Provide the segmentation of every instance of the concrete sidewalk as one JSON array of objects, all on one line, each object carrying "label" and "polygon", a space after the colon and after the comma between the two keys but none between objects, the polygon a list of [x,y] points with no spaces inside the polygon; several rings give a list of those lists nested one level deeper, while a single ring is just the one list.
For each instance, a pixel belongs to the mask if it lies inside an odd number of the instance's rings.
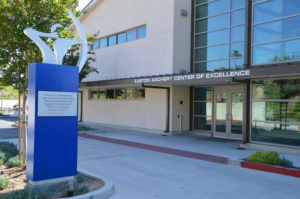
[{"label": "concrete sidewalk", "polygon": [[222,199],[226,198],[235,199],[251,199],[255,198],[264,199],[280,199],[285,198],[294,199],[298,199],[300,194],[299,184],[300,179],[298,178],[236,167],[189,158],[146,150],[132,147],[79,137],[79,145],[78,168],[104,177],[112,180],[115,185],[115,192],[111,199],[198,199],[202,198],[209,199]]},{"label": "concrete sidewalk", "polygon": [[[187,134],[172,136],[164,136],[160,134],[141,132],[143,131],[132,130],[114,127],[105,127],[96,125],[98,126],[90,126],[96,130],[92,131],[80,132],[81,133],[85,133],[91,135],[128,141],[169,148],[174,149],[182,150],[192,152],[205,154],[227,158],[231,161],[239,161],[246,158],[257,150],[240,150],[240,141],[218,138],[213,138],[205,136],[197,135]],[[282,153],[286,158],[293,161],[295,167],[300,167],[300,156],[296,155]]]}]

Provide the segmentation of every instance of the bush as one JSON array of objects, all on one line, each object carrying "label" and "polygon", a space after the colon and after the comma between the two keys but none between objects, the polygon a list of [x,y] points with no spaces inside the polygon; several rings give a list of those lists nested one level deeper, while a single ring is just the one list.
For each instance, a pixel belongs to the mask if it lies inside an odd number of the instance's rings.
[{"label": "bush", "polygon": [[75,175],[75,179],[77,183],[80,183],[84,181],[84,179],[83,175],[79,174],[76,176]]},{"label": "bush", "polygon": [[5,164],[8,168],[17,167],[19,166],[19,156],[18,155],[16,156],[8,159],[8,160]]},{"label": "bush", "polygon": [[0,190],[4,189],[8,186],[9,182],[9,179],[5,178],[0,178]]},{"label": "bush", "polygon": [[25,188],[24,190],[14,191],[10,193],[1,195],[1,199],[45,199],[49,198],[50,194],[50,193],[44,190],[35,189]]},{"label": "bush", "polygon": [[285,156],[282,157],[281,165],[285,167],[291,168],[294,167],[293,164],[293,162],[285,158]]},{"label": "bush", "polygon": [[6,159],[8,159],[17,155],[18,155],[18,150],[16,145],[12,143],[8,142],[0,142],[0,152],[1,150],[4,154],[5,152]]},{"label": "bush", "polygon": [[261,152],[256,152],[252,154],[247,158],[247,161],[261,163],[263,162],[262,158],[262,154],[264,153]]},{"label": "bush", "polygon": [[74,190],[74,196],[86,193],[89,191],[88,187],[85,185],[81,187],[80,187],[76,184],[75,183]]},{"label": "bush", "polygon": [[0,165],[3,165],[4,164],[6,160],[6,156],[5,153],[4,153],[0,151]]},{"label": "bush", "polygon": [[279,153],[278,153],[274,151],[266,151],[264,152],[256,152],[251,155],[247,158],[247,161],[260,163],[274,165],[282,166],[287,167],[293,167],[293,162],[292,162],[288,160],[283,156],[283,158],[280,157]]}]

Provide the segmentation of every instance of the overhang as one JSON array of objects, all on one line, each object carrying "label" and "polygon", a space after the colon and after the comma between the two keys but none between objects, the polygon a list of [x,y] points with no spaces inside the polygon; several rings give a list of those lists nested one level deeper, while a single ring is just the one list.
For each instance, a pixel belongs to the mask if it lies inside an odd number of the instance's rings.
[{"label": "overhang", "polygon": [[239,70],[228,70],[211,72],[199,73],[178,74],[160,75],[154,76],[138,77],[119,79],[98,81],[88,82],[84,82],[80,83],[80,89],[97,88],[114,88],[118,87],[122,88],[129,87],[139,87],[143,85],[154,85],[177,86],[199,86],[220,85],[235,84],[240,83],[246,80],[254,79],[277,78],[286,77],[284,78],[300,76],[300,65],[295,65],[274,66],[270,67],[253,67],[245,69]]}]

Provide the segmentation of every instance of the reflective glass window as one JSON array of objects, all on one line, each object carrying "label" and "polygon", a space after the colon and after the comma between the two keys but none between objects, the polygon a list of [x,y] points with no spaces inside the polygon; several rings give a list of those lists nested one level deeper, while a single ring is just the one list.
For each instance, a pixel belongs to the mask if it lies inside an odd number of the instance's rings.
[{"label": "reflective glass window", "polygon": [[135,89],[126,89],[126,99],[135,99]]},{"label": "reflective glass window", "polygon": [[125,89],[117,89],[115,90],[116,94],[116,99],[125,99]]},{"label": "reflective glass window", "polygon": [[193,72],[209,72],[213,71],[224,70],[229,69],[229,64],[228,60],[223,60],[221,61],[214,61],[206,62],[196,63],[195,66],[195,71]]},{"label": "reflective glass window", "polygon": [[300,1],[296,0],[270,0],[268,1],[254,5],[254,23],[262,22],[265,21],[274,20],[274,19],[288,16],[300,13]]},{"label": "reflective glass window", "polygon": [[94,99],[98,99],[98,91],[91,91],[91,98]]},{"label": "reflective glass window", "polygon": [[229,5],[230,1],[228,0],[218,0],[211,2],[207,4],[201,5],[196,7],[196,19],[205,17],[215,15],[229,11]]},{"label": "reflective glass window", "polygon": [[231,8],[232,10],[245,7],[246,3],[246,0],[231,0]]},{"label": "reflective glass window", "polygon": [[126,42],[126,33],[122,33],[118,34],[118,44],[121,44]]},{"label": "reflective glass window", "polygon": [[137,99],[144,99],[145,97],[145,89],[137,89],[137,96],[136,94]]},{"label": "reflective glass window", "polygon": [[256,141],[280,144],[298,146],[300,146],[300,114],[299,116],[300,108],[300,79],[282,79],[280,80],[257,80],[252,82],[252,120],[251,137],[252,141]]},{"label": "reflective glass window", "polygon": [[224,59],[228,58],[229,48],[229,46],[227,45],[224,45],[220,46],[212,47],[196,49],[195,52],[195,61],[206,61],[213,60]]},{"label": "reflective glass window", "polygon": [[229,14],[224,14],[220,15],[212,17],[209,18],[196,21],[195,30],[196,33],[200,32],[204,32],[208,31],[215,30],[227,27],[229,26]]},{"label": "reflective glass window", "polygon": [[273,22],[256,25],[254,27],[254,43],[260,43],[269,42],[287,39],[290,38],[300,37],[300,26],[295,24],[300,24],[300,16],[295,16],[297,17],[293,17]]},{"label": "reflective glass window", "polygon": [[136,40],[137,34],[137,30],[130,30],[132,31],[128,31],[127,34],[127,41],[129,41]]},{"label": "reflective glass window", "polygon": [[232,43],[230,46],[230,57],[232,58],[236,58],[244,56],[244,42],[241,42],[237,43]]},{"label": "reflective glass window", "polygon": [[206,46],[214,45],[228,43],[229,37],[229,29],[225,29],[223,30],[217,31],[205,33],[200,34],[195,36],[195,47],[199,47]]},{"label": "reflective glass window", "polygon": [[100,48],[108,47],[107,46],[107,38],[104,38],[100,40]]},{"label": "reflective glass window", "polygon": [[139,28],[138,31],[138,38],[140,39],[141,38],[145,38],[146,36],[146,26]]},{"label": "reflective glass window", "polygon": [[253,64],[260,64],[278,62],[288,61],[299,60],[300,58],[300,39],[295,39],[297,40],[293,40],[282,42],[280,42],[269,44],[254,46],[253,49]]},{"label": "reflective glass window", "polygon": [[108,39],[109,46],[113,46],[116,45],[116,38],[117,38],[115,34],[114,36],[110,36]]},{"label": "reflective glass window", "polygon": [[198,88],[194,88],[194,100],[197,101],[208,101],[212,102],[213,96],[213,92],[212,88],[205,87],[202,87]]},{"label": "reflective glass window", "polygon": [[115,92],[114,91],[116,90],[112,89],[107,89],[106,92],[106,98],[109,99],[115,99]]},{"label": "reflective glass window", "polygon": [[233,12],[231,12],[231,26],[239,25],[244,24],[245,24],[245,9],[241,9]]},{"label": "reflective glass window", "polygon": [[243,69],[244,67],[244,58],[239,58],[237,59],[231,59],[230,62],[230,69]]},{"label": "reflective glass window", "polygon": [[194,116],[194,129],[197,130],[207,131],[211,131],[212,121],[212,117],[200,116]]},{"label": "reflective glass window", "polygon": [[194,0],[196,1],[196,5],[199,4],[208,2],[210,0]]},{"label": "reflective glass window", "polygon": [[231,29],[231,42],[239,41],[243,41],[245,38],[245,26],[238,26]]},{"label": "reflective glass window", "polygon": [[99,40],[98,40],[94,42],[92,46],[92,49],[95,50],[99,48]]},{"label": "reflective glass window", "polygon": [[106,99],[106,91],[104,90],[100,90],[99,93],[99,98],[102,99]]}]

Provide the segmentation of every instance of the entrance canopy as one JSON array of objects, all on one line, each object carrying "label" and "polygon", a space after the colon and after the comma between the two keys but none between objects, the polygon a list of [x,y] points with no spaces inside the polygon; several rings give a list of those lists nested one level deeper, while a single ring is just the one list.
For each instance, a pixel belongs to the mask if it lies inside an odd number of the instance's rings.
[{"label": "entrance canopy", "polygon": [[80,83],[80,88],[88,88],[95,87],[99,88],[118,87],[138,87],[142,85],[164,85],[177,86],[214,85],[219,85],[234,84],[239,83],[246,80],[253,79],[285,77],[300,76],[300,65],[286,65],[284,66],[260,67],[253,67],[245,69],[239,70],[227,70],[211,72],[199,73],[175,74],[153,76],[139,77],[120,79],[89,82],[84,82]]}]

